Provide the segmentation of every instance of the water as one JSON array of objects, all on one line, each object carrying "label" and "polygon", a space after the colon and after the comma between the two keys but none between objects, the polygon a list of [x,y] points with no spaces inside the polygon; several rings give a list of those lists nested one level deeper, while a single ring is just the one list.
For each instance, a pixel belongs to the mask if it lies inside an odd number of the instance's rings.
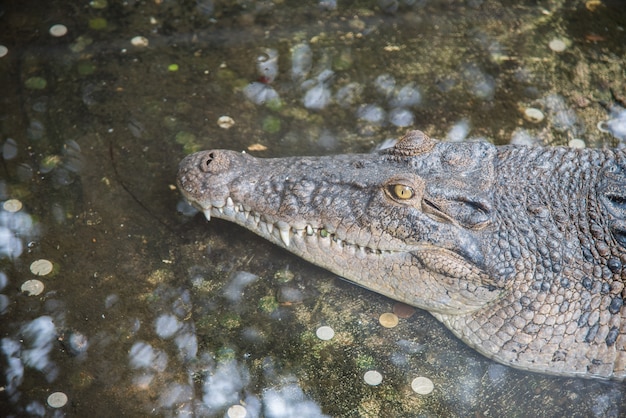
[{"label": "water", "polygon": [[[367,151],[414,126],[437,138],[464,139],[483,137],[500,144],[516,141],[564,145],[574,138],[583,138],[588,146],[624,146],[619,123],[626,90],[623,74],[626,39],[626,11],[620,2],[457,1],[439,0],[384,2],[206,1],[86,2],[79,7],[73,1],[26,1],[2,4],[0,44],[8,49],[0,59],[0,143],[4,158],[0,171],[0,202],[17,198],[24,206],[15,213],[0,208],[0,408],[5,416],[237,416],[243,406],[248,417],[329,416],[625,416],[623,384],[551,377],[517,371],[488,360],[454,338],[427,313],[419,311],[390,330],[379,325],[378,316],[393,309],[393,302],[343,281],[288,254],[236,226],[218,221],[208,223],[183,207],[174,185],[177,162],[190,151],[214,147],[245,150],[261,157]],[[46,287],[39,297],[18,292],[22,283],[35,277],[28,267],[37,259],[49,259],[55,267],[50,274],[37,277]],[[421,375],[433,381],[435,391],[425,396],[412,391],[411,382]],[[65,392],[69,402],[57,410],[46,404],[49,394]],[[547,117],[537,124],[524,119],[524,109],[539,108]],[[367,371],[379,371],[383,382],[372,387],[362,379]],[[315,336],[319,326],[331,326],[336,335],[326,342]],[[53,38],[47,30],[57,23],[68,27],[67,35]],[[558,52],[549,48],[552,39],[564,40],[565,50]],[[234,119],[227,130],[216,123],[224,115]],[[148,38],[148,45],[130,43],[137,35]]]}]

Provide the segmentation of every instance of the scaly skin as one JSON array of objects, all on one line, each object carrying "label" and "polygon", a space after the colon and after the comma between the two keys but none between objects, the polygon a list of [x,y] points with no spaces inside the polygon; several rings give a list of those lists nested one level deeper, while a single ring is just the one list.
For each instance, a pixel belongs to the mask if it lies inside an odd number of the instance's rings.
[{"label": "scaly skin", "polygon": [[623,306],[626,257],[626,153],[622,150],[577,150],[565,148],[496,147],[485,142],[445,143],[433,140],[418,131],[409,132],[392,148],[373,154],[270,159],[258,159],[246,154],[222,150],[204,151],[186,157],[181,163],[177,181],[185,198],[208,216],[231,220],[309,261],[376,292],[428,311],[462,340],[493,360],[521,369],[559,375],[622,380],[626,379],[626,311]]}]

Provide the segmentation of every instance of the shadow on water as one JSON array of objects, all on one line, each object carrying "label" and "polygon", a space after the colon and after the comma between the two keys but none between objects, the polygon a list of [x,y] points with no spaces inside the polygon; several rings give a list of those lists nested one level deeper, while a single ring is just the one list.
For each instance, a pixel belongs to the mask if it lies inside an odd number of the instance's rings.
[{"label": "shadow on water", "polygon": [[[551,377],[517,371],[490,361],[459,342],[430,315],[418,310],[393,328],[381,327],[378,316],[394,309],[394,302],[355,286],[294,257],[234,225],[215,220],[208,224],[182,204],[174,183],[177,164],[184,155],[202,148],[246,149],[259,157],[365,151],[414,127],[449,140],[484,137],[496,142],[563,144],[582,137],[588,146],[623,145],[626,134],[624,71],[626,12],[620,2],[394,0],[341,2],[323,1],[93,1],[80,3],[62,0],[47,2],[10,2],[1,6],[0,129],[3,160],[0,170],[0,408],[8,416],[226,416],[230,417],[519,416],[625,416],[622,383]],[[432,394],[416,394],[410,383],[421,375],[434,383]],[[35,274],[30,268],[35,260],[51,260],[53,269]],[[21,289],[27,280],[39,280],[44,288],[38,295]],[[375,386],[363,380],[367,371],[378,371],[383,381]],[[317,337],[319,326],[330,326],[336,334],[328,341]],[[53,37],[48,30],[57,23],[67,26],[67,34]]]}]

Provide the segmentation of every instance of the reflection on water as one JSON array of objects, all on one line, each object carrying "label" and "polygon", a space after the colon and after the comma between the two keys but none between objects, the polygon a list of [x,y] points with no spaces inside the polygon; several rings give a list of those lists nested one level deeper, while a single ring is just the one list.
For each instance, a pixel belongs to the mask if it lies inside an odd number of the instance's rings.
[{"label": "reflection on water", "polygon": [[[237,1],[221,0],[129,2],[94,0],[78,6],[72,1],[39,2],[28,0],[0,5],[0,153],[0,410],[7,416],[59,417],[64,416],[350,417],[399,416],[619,416],[626,413],[622,383],[555,378],[525,373],[491,362],[457,341],[427,313],[419,311],[394,319],[391,329],[381,325],[379,317],[394,310],[394,302],[353,286],[292,257],[233,225],[212,221],[207,225],[181,198],[173,185],[177,162],[187,153],[203,148],[245,149],[260,156],[360,152],[387,145],[411,127],[451,141],[484,138],[499,143],[625,146],[624,69],[626,10],[613,1],[344,1]],[[54,268],[45,273],[30,270],[35,260],[50,260]],[[22,284],[35,279],[44,287],[39,295],[22,290]]]}]

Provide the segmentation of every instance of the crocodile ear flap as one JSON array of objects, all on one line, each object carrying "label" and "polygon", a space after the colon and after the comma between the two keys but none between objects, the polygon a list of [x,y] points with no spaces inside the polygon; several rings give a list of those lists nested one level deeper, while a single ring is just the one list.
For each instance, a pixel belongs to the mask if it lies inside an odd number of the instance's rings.
[{"label": "crocodile ear flap", "polygon": [[604,171],[601,175],[602,176],[599,189],[599,197],[607,212],[609,220],[608,224],[611,232],[614,238],[621,246],[626,247],[626,175],[624,167],[618,166]]}]

